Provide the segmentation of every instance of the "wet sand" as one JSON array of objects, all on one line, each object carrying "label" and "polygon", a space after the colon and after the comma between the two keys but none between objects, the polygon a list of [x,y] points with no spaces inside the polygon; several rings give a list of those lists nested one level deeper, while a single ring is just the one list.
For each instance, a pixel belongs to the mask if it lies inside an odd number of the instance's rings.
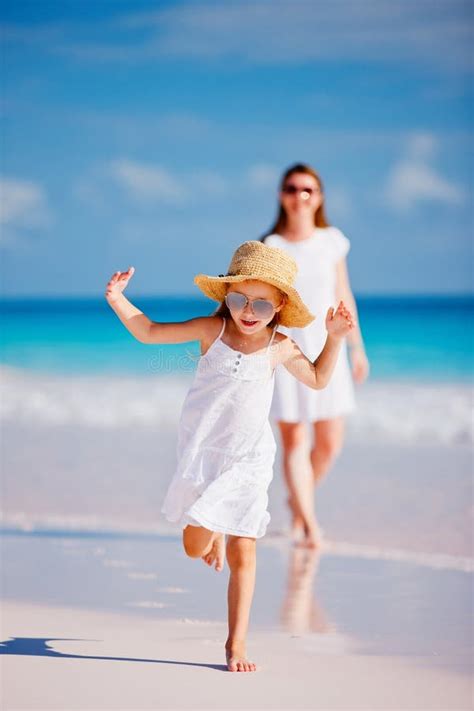
[{"label": "wet sand", "polygon": [[[176,533],[176,527],[166,522],[160,510],[175,464],[176,427],[151,427],[103,428],[74,425],[52,426],[11,423],[3,425],[2,478],[3,522],[14,527],[38,528],[52,526],[76,529],[83,528],[145,529],[165,534]],[[316,491],[315,504],[320,523],[332,540],[382,549],[401,549],[412,552],[473,558],[473,511],[472,452],[468,445],[421,444],[373,441],[358,443],[349,438],[339,458]],[[269,492],[269,509],[271,516],[268,532],[273,535],[285,533],[289,519],[279,448]]]},{"label": "wet sand", "polygon": [[178,538],[161,536],[55,535],[5,535],[2,540],[2,710],[17,709],[283,709],[469,709],[473,706],[470,670],[472,643],[470,629],[472,573],[413,562],[383,559],[338,550],[328,540],[320,555],[292,547],[282,538],[270,536],[259,543],[257,584],[248,642],[249,656],[259,665],[256,674],[228,673],[224,666],[227,567],[221,574],[185,557]]}]

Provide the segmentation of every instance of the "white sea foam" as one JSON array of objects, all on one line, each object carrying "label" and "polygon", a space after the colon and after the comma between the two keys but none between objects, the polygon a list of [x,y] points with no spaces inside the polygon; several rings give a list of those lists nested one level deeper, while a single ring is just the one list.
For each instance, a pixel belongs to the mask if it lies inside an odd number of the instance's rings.
[{"label": "white sea foam", "polygon": [[156,580],[158,576],[157,575],[156,573],[132,572],[131,572],[126,575],[131,579],[142,580]]},{"label": "white sea foam", "polygon": [[326,540],[323,545],[324,551],[333,555],[345,556],[370,559],[397,561],[415,564],[436,569],[448,569],[466,572],[474,572],[474,559],[464,556],[457,556],[446,554],[441,554],[425,553],[401,549],[385,548],[360,544],[355,544],[343,541],[338,542]]},{"label": "white sea foam", "polygon": [[[48,426],[75,425],[109,429],[135,425],[155,428],[176,426],[184,399],[193,376],[140,377],[81,375],[72,376],[41,374],[3,366],[0,371],[2,386],[0,416],[3,421]],[[356,394],[358,409],[348,420],[348,437],[358,442],[388,441],[403,444],[468,444],[474,441],[474,424],[472,415],[473,389],[466,384],[425,384],[385,381],[374,381],[357,388]]]},{"label": "white sea foam", "polygon": [[189,618],[185,617],[186,618],[180,618],[176,621],[183,624],[189,625],[202,626],[206,626],[221,625],[222,623],[218,620],[210,620],[193,618]]},{"label": "white sea foam", "polygon": [[137,602],[126,603],[129,606],[143,608],[153,609],[153,608],[157,609],[161,609],[169,607],[174,606],[174,603],[165,603],[157,601],[141,601]]},{"label": "white sea foam", "polygon": [[104,564],[106,567],[125,568],[129,567],[133,564],[129,561],[123,560],[108,559],[104,559],[103,562],[103,566]]},{"label": "white sea foam", "polygon": [[[167,535],[172,531],[176,533],[175,529],[168,528],[166,524],[144,525],[128,520],[126,522],[116,518],[110,519],[105,516],[76,515],[72,514],[58,515],[52,514],[30,515],[24,512],[11,512],[0,516],[0,528],[7,533],[49,533],[69,535],[80,534],[97,534],[111,537],[124,535],[141,536]],[[102,546],[94,550],[94,555],[104,555],[107,551]]]},{"label": "white sea foam", "polygon": [[[12,515],[1,517],[0,522],[1,531],[10,533],[23,532],[41,534],[47,532],[58,536],[75,534],[76,535],[86,534],[127,536],[131,535],[156,536],[169,535],[169,530],[164,526],[115,525],[111,522],[104,521],[101,525],[93,525],[89,517],[67,517],[49,516],[30,518],[24,516]],[[398,561],[435,569],[474,572],[474,559],[467,556],[421,552],[403,549],[355,543],[348,541],[333,541],[324,537],[322,547],[322,554],[378,560]],[[289,538],[280,531],[275,531],[261,539],[260,545],[271,547],[286,551],[290,543]],[[132,566],[129,561],[117,559],[103,559],[103,564],[108,567],[125,568]],[[160,592],[186,592],[185,590],[169,588],[156,590]],[[94,548],[94,554],[103,553],[102,549]],[[130,577],[136,573],[126,573]],[[140,578],[144,575],[139,573]]]},{"label": "white sea foam", "polygon": [[[421,552],[396,548],[386,548],[379,546],[355,543],[347,541],[335,541],[325,538],[321,543],[321,553],[338,556],[378,560],[399,561],[405,563],[411,563],[425,567],[436,569],[455,570],[465,572],[474,572],[474,559],[467,556]],[[273,547],[285,552],[288,548],[288,538],[282,536],[277,533],[263,538],[260,545],[268,547]]]},{"label": "white sea foam", "polygon": [[2,366],[0,370],[2,388],[0,410],[2,420],[55,426],[73,424],[103,428],[112,428],[130,425],[156,426],[177,421],[182,403],[190,383],[190,378],[156,377],[138,378],[119,376],[76,375],[72,376],[44,374]]}]

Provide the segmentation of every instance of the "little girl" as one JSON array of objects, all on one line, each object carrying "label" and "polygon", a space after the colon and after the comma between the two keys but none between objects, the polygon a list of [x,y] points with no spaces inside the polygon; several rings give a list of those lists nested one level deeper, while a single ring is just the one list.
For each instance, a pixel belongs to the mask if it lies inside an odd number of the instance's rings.
[{"label": "little girl", "polygon": [[178,465],[167,491],[162,510],[168,520],[179,524],[183,529],[183,544],[186,555],[201,559],[220,572],[226,556],[230,571],[228,594],[228,636],[225,646],[228,671],[255,671],[257,666],[246,658],[246,638],[255,582],[256,540],[264,535],[269,519],[267,490],[272,478],[276,444],[268,418],[273,392],[275,367],[281,364],[297,379],[312,389],[324,388],[331,377],[343,339],[354,326],[353,318],[341,301],[337,309],[329,308],[326,317],[327,340],[319,356],[312,363],[292,339],[276,330],[277,326],[304,327],[314,319],[294,288],[297,264],[287,252],[256,241],[242,243],[234,254],[227,274],[216,277],[199,274],[193,280],[205,295],[221,303],[214,315],[172,323],[153,322],[125,298],[123,292],[134,272],[133,266],[125,273],[116,272],[107,284],[106,295],[108,303],[128,330],[142,343],[154,344],[200,341],[201,355],[193,383],[184,401],[178,432]]}]

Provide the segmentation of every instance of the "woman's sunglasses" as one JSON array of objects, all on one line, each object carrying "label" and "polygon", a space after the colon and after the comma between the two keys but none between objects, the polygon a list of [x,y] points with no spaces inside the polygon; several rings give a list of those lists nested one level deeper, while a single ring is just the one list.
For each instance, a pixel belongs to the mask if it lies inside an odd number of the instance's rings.
[{"label": "woman's sunglasses", "polygon": [[269,301],[262,299],[249,300],[245,295],[239,292],[229,292],[225,297],[225,303],[231,311],[241,311],[249,304],[254,315],[259,319],[266,319],[273,315],[277,307],[276,307]]},{"label": "woman's sunglasses", "polygon": [[306,193],[311,196],[313,193],[320,193],[320,188],[304,187],[299,187],[293,184],[288,184],[282,187],[282,192],[292,195],[298,193]]}]

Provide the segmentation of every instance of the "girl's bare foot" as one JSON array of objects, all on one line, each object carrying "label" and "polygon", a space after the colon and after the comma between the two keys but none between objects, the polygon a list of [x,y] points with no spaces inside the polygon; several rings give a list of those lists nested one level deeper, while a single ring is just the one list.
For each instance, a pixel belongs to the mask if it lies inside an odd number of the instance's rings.
[{"label": "girl's bare foot", "polygon": [[256,671],[256,667],[255,663],[249,661],[246,657],[244,646],[234,645],[229,647],[226,646],[226,658],[228,671],[235,672],[242,671],[240,672]]},{"label": "girl's bare foot", "polygon": [[215,562],[215,567],[216,571],[221,571],[223,567],[225,555],[225,541],[224,534],[219,533],[214,540],[210,551],[205,555],[201,558],[211,567]]}]

